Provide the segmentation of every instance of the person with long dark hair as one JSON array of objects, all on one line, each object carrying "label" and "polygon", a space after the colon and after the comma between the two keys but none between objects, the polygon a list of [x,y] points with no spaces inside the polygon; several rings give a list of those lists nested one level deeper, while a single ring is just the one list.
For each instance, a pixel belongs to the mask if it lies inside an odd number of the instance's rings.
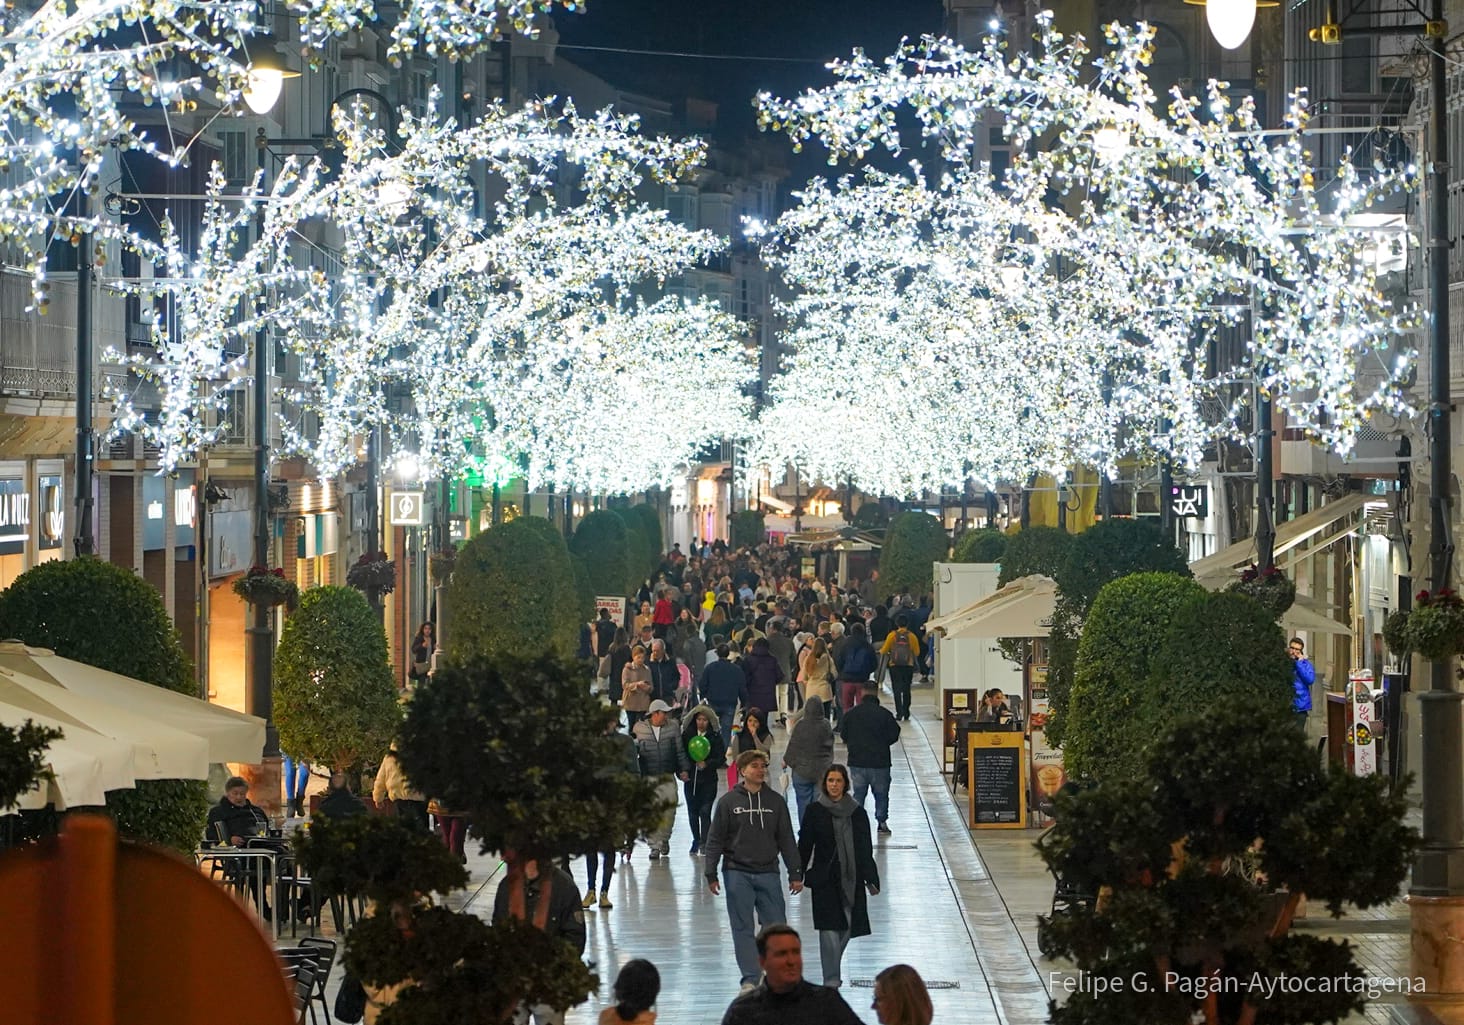
[{"label": "person with long dark hair", "polygon": [[728,772],[728,790],[737,784],[736,758],[745,751],[758,750],[770,756],[772,741],[772,736],[762,709],[756,706],[745,707],[742,726],[734,732],[727,750]]},{"label": "person with long dark hair", "polygon": [[654,964],[644,959],[633,959],[625,964],[617,975],[613,989],[615,1004],[602,1010],[597,1025],[654,1025],[657,1015],[652,1009],[658,997],[661,983],[659,973]]},{"label": "person with long dark hair", "polygon": [[926,985],[917,971],[907,964],[895,964],[881,971],[875,978],[872,1008],[876,1011],[879,1025],[931,1025],[933,1018],[933,1007]]},{"label": "person with long dark hair", "polygon": [[824,772],[817,797],[803,815],[798,850],[805,867],[805,884],[813,890],[814,924],[818,931],[824,985],[835,988],[841,986],[841,958],[850,939],[871,934],[866,898],[879,892],[879,874],[874,858],[869,820],[865,812],[851,796],[848,769],[834,762]]}]

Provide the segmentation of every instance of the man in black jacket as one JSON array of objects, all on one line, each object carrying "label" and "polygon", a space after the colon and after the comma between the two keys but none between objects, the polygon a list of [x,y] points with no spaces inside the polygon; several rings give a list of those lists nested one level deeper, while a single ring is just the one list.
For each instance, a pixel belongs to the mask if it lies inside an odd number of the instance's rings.
[{"label": "man in black jacket", "polygon": [[[583,956],[586,944],[585,917],[576,883],[570,875],[561,869],[553,868],[547,875],[552,881],[547,920],[545,930],[548,935],[559,938],[573,946]],[[542,896],[546,877],[537,861],[532,859],[524,862],[524,916],[526,921],[533,923],[538,903]],[[537,1004],[533,1008],[520,1007],[514,1019],[516,1023],[528,1023],[531,1014],[536,1025],[563,1025],[564,1011]],[[496,892],[492,920],[495,924],[508,916],[511,888],[509,880],[505,879]]]},{"label": "man in black jacket", "polygon": [[368,813],[363,801],[349,790],[347,774],[343,772],[334,772],[331,776],[326,795],[322,799],[312,813],[312,817],[343,818],[364,815]]},{"label": "man in black jacket", "polygon": [[658,699],[674,706],[680,679],[675,660],[668,653],[665,640],[661,638],[656,638],[651,642],[650,653],[647,665],[651,675],[652,690],[650,695],[654,701]]},{"label": "man in black jacket", "polygon": [[764,973],[764,982],[733,1000],[722,1020],[722,1025],[862,1025],[861,1020],[836,989],[812,984],[803,978],[801,940],[796,930],[784,923],[764,926],[756,938],[759,965]]},{"label": "man in black jacket", "polygon": [[710,706],[718,717],[724,746],[730,746],[735,713],[739,703],[745,708],[750,704],[747,692],[745,675],[741,667],[728,659],[730,648],[724,643],[716,647],[717,659],[706,666],[697,682],[697,700]]},{"label": "man in black jacket", "polygon": [[207,838],[213,842],[242,847],[248,838],[266,835],[269,823],[266,814],[248,799],[249,785],[243,777],[235,776],[226,780],[224,797],[209,812],[207,818]]},{"label": "man in black jacket", "polygon": [[875,798],[875,814],[878,834],[889,835],[891,831],[887,823],[891,768],[891,748],[899,739],[901,728],[893,715],[880,704],[877,684],[865,682],[860,703],[844,715],[839,731],[847,747],[848,761],[854,798],[863,808],[868,791],[873,787]]}]

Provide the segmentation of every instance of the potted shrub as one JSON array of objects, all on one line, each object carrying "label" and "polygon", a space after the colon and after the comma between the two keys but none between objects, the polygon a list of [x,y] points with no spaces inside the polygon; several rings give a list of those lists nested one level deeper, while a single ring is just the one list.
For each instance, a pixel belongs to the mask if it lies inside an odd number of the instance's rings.
[{"label": "potted shrub", "polygon": [[299,595],[298,587],[285,576],[283,569],[254,565],[244,575],[235,579],[232,586],[235,593],[249,604],[275,607],[283,604],[292,609],[296,606]]},{"label": "potted shrub", "polygon": [[458,548],[454,545],[450,545],[433,552],[429,558],[429,568],[433,581],[438,584],[445,584],[449,579],[453,571],[458,552]]},{"label": "potted shrub", "polygon": [[1243,571],[1240,579],[1229,586],[1227,590],[1244,595],[1259,603],[1277,619],[1291,607],[1297,594],[1295,584],[1274,565],[1262,570],[1252,565]]},{"label": "potted shrub", "polygon": [[446,655],[455,660],[480,655],[518,655],[526,657],[548,651],[567,657],[573,655],[579,638],[580,608],[573,565],[562,536],[552,524],[540,517],[521,517],[484,531],[466,543],[457,558],[453,575],[447,586],[443,635]]},{"label": "potted shrub", "polygon": [[1406,784],[1395,792],[1385,776],[1357,777],[1322,764],[1286,714],[1260,717],[1247,707],[1225,706],[1209,715],[1184,718],[1159,735],[1137,777],[1106,779],[1091,789],[1059,794],[1057,824],[1038,846],[1044,860],[1064,881],[1100,900],[1039,921],[1045,952],[1071,959],[1086,982],[1050,1013],[1054,1025],[1115,1025],[1134,1022],[1315,1023],[1338,1020],[1363,1009],[1363,973],[1346,942],[1311,934],[1293,935],[1290,928],[1303,893],[1339,917],[1345,904],[1364,910],[1397,897],[1419,838],[1404,822]]},{"label": "potted shrub", "polygon": [[1426,590],[1418,592],[1407,621],[1407,647],[1430,661],[1447,661],[1464,650],[1464,600],[1455,592],[1447,588],[1431,592]]},{"label": "potted shrub", "polygon": [[905,512],[894,519],[888,529],[880,554],[878,583],[882,594],[907,594],[918,596],[931,594],[934,589],[933,564],[946,558],[950,545],[949,536],[940,521],[929,514],[918,512]]}]

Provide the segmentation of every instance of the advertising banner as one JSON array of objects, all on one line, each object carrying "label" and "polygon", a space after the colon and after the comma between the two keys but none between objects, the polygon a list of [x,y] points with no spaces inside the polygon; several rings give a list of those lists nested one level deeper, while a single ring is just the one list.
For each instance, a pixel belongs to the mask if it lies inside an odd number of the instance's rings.
[{"label": "advertising banner", "polygon": [[1377,742],[1373,700],[1371,693],[1374,680],[1371,670],[1361,669],[1350,672],[1347,695],[1349,701],[1348,710],[1347,752],[1349,764],[1354,775],[1369,776],[1377,773]]},{"label": "advertising banner", "polygon": [[603,608],[609,610],[611,620],[619,626],[627,626],[627,601],[626,597],[610,596],[595,596],[595,618],[599,619],[599,611]]},{"label": "advertising banner", "polygon": [[1052,824],[1052,800],[1066,781],[1062,750],[1047,744],[1046,727],[1050,708],[1047,686],[1047,665],[1032,667],[1030,679],[1030,699],[1027,723],[1028,729],[1032,786],[1031,809],[1033,825],[1043,827]]}]

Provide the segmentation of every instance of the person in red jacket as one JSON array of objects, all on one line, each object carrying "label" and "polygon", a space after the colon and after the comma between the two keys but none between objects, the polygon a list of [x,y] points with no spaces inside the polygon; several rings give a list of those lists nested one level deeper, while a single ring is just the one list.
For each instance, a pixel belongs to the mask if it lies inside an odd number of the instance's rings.
[{"label": "person in red jacket", "polygon": [[675,618],[674,606],[663,588],[659,593],[654,609],[652,621],[654,639],[666,639]]}]

